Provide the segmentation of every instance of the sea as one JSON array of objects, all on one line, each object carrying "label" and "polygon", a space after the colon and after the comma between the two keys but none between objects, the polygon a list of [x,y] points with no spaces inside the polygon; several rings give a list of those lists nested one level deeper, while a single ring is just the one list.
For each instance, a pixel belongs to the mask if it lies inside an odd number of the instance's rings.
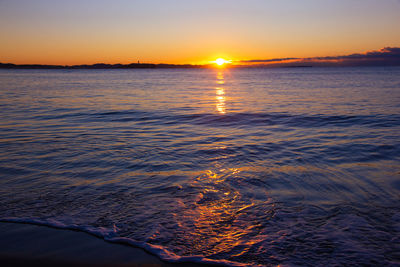
[{"label": "sea", "polygon": [[4,222],[22,222],[83,231],[94,234],[109,241],[140,247],[168,262],[194,262],[232,266],[398,266],[400,262],[400,67],[337,68],[158,69],[82,70],[0,70],[0,220]]}]

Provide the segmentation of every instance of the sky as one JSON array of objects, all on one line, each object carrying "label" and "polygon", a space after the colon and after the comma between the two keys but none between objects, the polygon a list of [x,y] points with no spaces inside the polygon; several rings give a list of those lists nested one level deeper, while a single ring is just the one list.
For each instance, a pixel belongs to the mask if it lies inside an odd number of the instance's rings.
[{"label": "sky", "polygon": [[301,58],[335,56],[379,50],[385,47],[400,47],[400,0],[149,0],[0,0],[0,62],[20,64],[57,64],[66,65],[102,63],[127,63],[138,62],[182,64],[204,64],[221,57],[232,61],[262,60],[274,58]]}]

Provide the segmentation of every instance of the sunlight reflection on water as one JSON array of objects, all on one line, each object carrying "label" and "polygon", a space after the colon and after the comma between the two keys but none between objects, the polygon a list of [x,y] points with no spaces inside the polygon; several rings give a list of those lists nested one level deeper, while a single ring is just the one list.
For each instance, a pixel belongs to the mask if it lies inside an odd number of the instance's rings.
[{"label": "sunlight reflection on water", "polygon": [[217,84],[221,86],[219,86],[215,88],[216,90],[216,107],[217,111],[221,114],[226,114],[226,109],[225,102],[226,100],[225,95],[225,91],[223,87],[221,87],[224,83],[224,76],[222,71],[219,71],[217,74]]},{"label": "sunlight reflection on water", "polygon": [[264,195],[263,207],[269,207],[261,212],[264,216],[257,218],[256,213],[257,208],[257,203],[247,198],[231,185],[232,181],[240,180],[240,170],[236,168],[230,169],[221,169],[217,171],[208,170],[194,180],[189,186],[195,188],[196,194],[192,201],[185,203],[187,207],[182,214],[177,215],[176,219],[185,233],[185,239],[190,241],[192,249],[197,252],[207,253],[210,255],[216,255],[230,251],[234,252],[235,256],[239,256],[245,253],[249,248],[249,241],[247,237],[255,233],[255,229],[265,223],[270,217],[265,217],[265,213],[272,217],[274,213],[274,205],[267,204],[272,201],[267,197],[266,191]]}]

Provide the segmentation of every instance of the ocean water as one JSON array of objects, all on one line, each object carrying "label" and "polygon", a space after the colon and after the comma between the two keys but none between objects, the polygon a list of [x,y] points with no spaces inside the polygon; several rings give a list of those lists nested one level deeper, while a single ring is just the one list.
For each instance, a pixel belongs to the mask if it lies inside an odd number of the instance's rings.
[{"label": "ocean water", "polygon": [[123,242],[141,247],[170,262],[191,261],[236,266],[312,266],[363,265],[384,266],[400,264],[400,68],[298,68],[290,69],[104,70],[0,70],[0,220],[36,223],[91,232],[111,241]]}]

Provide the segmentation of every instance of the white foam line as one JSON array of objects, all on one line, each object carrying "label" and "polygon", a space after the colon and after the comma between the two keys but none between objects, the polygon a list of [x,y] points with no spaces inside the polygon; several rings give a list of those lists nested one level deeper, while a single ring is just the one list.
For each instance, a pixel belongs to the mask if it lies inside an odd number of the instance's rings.
[{"label": "white foam line", "polygon": [[0,222],[21,223],[38,225],[61,229],[72,230],[88,233],[95,236],[103,239],[108,242],[124,244],[143,249],[153,255],[158,257],[164,261],[172,263],[192,263],[209,264],[221,266],[244,267],[263,266],[261,265],[255,265],[247,264],[225,260],[217,260],[206,258],[202,256],[179,256],[174,253],[167,250],[161,246],[133,240],[129,238],[115,236],[115,232],[109,229],[104,228],[84,227],[73,224],[67,225],[51,219],[47,220],[30,219],[20,218],[2,218]]}]

